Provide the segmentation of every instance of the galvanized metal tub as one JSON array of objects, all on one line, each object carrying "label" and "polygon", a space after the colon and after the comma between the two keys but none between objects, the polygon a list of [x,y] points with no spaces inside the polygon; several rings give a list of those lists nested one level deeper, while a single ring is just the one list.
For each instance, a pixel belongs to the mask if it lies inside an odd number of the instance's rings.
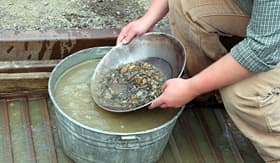
[{"label": "galvanized metal tub", "polygon": [[160,158],[167,143],[170,135],[178,117],[179,117],[183,109],[182,107],[173,118],[158,127],[139,132],[125,133],[103,131],[95,128],[91,128],[75,120],[63,112],[63,111],[58,104],[54,96],[55,87],[60,77],[66,71],[73,66],[91,59],[102,58],[110,49],[110,47],[100,47],[98,48],[91,48],[80,51],[66,58],[57,65],[52,72],[49,80],[48,87],[49,96],[55,107],[56,119],[59,137],[61,143],[65,153],[76,162],[113,163],[147,163],[156,162]]}]

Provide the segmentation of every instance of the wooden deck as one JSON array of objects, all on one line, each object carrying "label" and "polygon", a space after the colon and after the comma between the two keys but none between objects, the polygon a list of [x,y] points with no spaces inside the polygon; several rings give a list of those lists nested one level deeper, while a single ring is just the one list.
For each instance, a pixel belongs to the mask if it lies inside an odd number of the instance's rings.
[{"label": "wooden deck", "polygon": [[[205,162],[210,163],[261,163],[263,162],[252,145],[238,130],[230,120],[224,110],[221,106],[215,107],[197,107],[193,106],[190,108],[187,107],[177,122],[163,155],[157,163],[201,163]],[[1,123],[0,128],[0,162],[5,162],[10,163],[14,162],[29,163],[35,162],[44,163],[52,162],[65,163],[69,163],[73,162],[64,154],[59,142],[55,122],[54,109],[49,99],[46,95],[30,96],[23,96],[0,98],[0,119]]]}]

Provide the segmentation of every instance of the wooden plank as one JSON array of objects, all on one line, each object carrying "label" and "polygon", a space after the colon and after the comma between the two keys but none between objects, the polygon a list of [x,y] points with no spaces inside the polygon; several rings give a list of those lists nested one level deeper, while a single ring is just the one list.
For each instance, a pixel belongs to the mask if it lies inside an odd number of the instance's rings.
[{"label": "wooden plank", "polygon": [[234,140],[233,141],[233,136],[231,131],[229,129],[226,123],[226,122],[225,118],[221,109],[215,109],[214,112],[218,122],[219,123],[222,130],[224,136],[226,137],[233,156],[234,156],[235,162],[240,163],[244,163],[244,161],[240,154],[237,146]]},{"label": "wooden plank", "polygon": [[42,109],[42,105],[40,100],[34,99],[29,99],[28,101],[29,111],[31,116],[30,118],[31,122],[33,139],[35,152],[36,154],[36,161],[39,162],[50,162],[51,157],[50,152],[48,140],[44,124],[44,119]]},{"label": "wooden plank", "polygon": [[[29,31],[14,32],[12,31],[4,31],[0,32],[0,60],[3,61],[30,60],[41,60],[58,59],[62,59],[71,54],[78,51],[83,49],[101,46],[112,46],[116,45],[116,40],[119,33],[121,29],[62,29],[60,30]],[[170,28],[165,28],[163,29],[156,29],[152,30],[161,32],[170,33]]]},{"label": "wooden plank", "polygon": [[197,137],[196,132],[194,130],[193,126],[191,124],[195,121],[190,120],[189,116],[192,111],[190,110],[186,110],[179,120],[180,121],[184,131],[186,132],[185,137],[186,135],[186,140],[187,140],[189,144],[191,144],[190,148],[191,148],[194,154],[194,158],[196,159],[196,162],[200,163],[204,163],[206,161],[205,158],[205,157],[199,147],[198,141],[196,137]]},{"label": "wooden plank", "polygon": [[50,74],[49,72],[38,72],[30,73],[26,72],[28,73],[0,73],[0,81],[4,81],[7,80],[11,81],[12,80],[18,81],[19,80],[27,80],[27,79],[31,80],[40,79],[48,79]]},{"label": "wooden plank", "polygon": [[13,157],[12,145],[11,134],[9,123],[9,120],[7,106],[7,102],[6,100],[2,100],[0,101],[1,107],[1,113],[2,125],[4,132],[4,144],[5,154],[5,158],[6,162],[12,163],[14,162]]},{"label": "wooden plank", "polygon": [[50,72],[34,72],[32,73],[0,73],[0,88],[1,92],[0,93],[0,97],[5,95],[8,94],[18,94],[18,92],[20,92],[38,89],[40,90],[44,89],[45,91],[47,90],[49,75],[50,77]]},{"label": "wooden plank", "polygon": [[29,60],[41,60],[58,59],[62,59],[69,55],[82,49],[100,46],[111,46],[116,44],[116,40],[119,30],[115,29],[74,29],[70,30],[69,29],[65,30],[57,30],[35,31],[29,31],[14,33],[16,32],[4,32],[0,33],[0,60],[3,61]]},{"label": "wooden plank", "polygon": [[21,61],[0,61],[0,73],[20,73],[37,72],[51,72],[52,70],[61,60],[25,60]]},{"label": "wooden plank", "polygon": [[28,142],[27,140],[26,129],[24,125],[24,121],[22,109],[22,100],[20,99],[7,99],[8,112],[9,118],[9,124],[11,132],[12,146],[13,156],[14,162],[31,162],[31,161],[29,157]]},{"label": "wooden plank", "polygon": [[29,154],[29,159],[30,163],[35,163],[36,161],[34,145],[32,133],[31,126],[30,116],[28,106],[28,98],[23,98],[22,101],[22,109],[21,109],[23,116],[23,124],[25,129],[26,137],[28,145],[27,149]]},{"label": "wooden plank", "polygon": [[49,146],[50,150],[51,157],[50,160],[51,163],[57,163],[57,157],[54,143],[53,138],[53,136],[51,130],[50,117],[49,117],[47,101],[45,98],[42,98],[41,100],[42,104],[42,108],[43,116],[44,125],[47,136]]},{"label": "wooden plank", "polygon": [[[180,157],[180,161],[181,160],[185,163],[196,163],[199,161],[197,157],[199,157],[201,153],[199,153],[198,149],[196,149],[196,147],[191,140],[195,139],[193,138],[190,130],[187,130],[188,126],[183,125],[181,119],[184,119],[184,116],[181,116],[174,127],[172,134],[172,136],[174,139],[174,144],[175,142],[177,149],[178,147],[178,151],[177,150],[173,150],[173,153],[178,152],[175,156],[173,157]],[[183,114],[186,114],[184,111]],[[171,144],[173,144],[172,142]],[[195,148],[193,148],[194,146]],[[170,140],[171,142],[171,139]]]},{"label": "wooden plank", "polygon": [[176,163],[184,163],[182,159],[180,154],[179,149],[176,143],[175,137],[171,134],[169,141],[170,146],[174,159]]},{"label": "wooden plank", "polygon": [[[206,120],[201,109],[195,109],[195,111],[194,111],[196,115],[198,120],[199,120],[203,132],[207,140],[214,157],[216,161],[215,162],[221,163],[225,163],[224,162],[221,151],[218,148],[216,144],[214,134],[211,132],[210,127],[206,121]],[[215,120],[215,117],[213,117],[212,120]]]},{"label": "wooden plank", "polygon": [[5,145],[4,134],[4,130],[3,126],[4,126],[2,122],[3,122],[3,121],[2,117],[3,119],[2,111],[1,111],[3,108],[3,104],[4,100],[0,100],[0,115],[1,113],[0,118],[0,124],[1,122],[0,127],[0,162],[6,162],[5,157],[6,157],[5,152],[6,154]]}]

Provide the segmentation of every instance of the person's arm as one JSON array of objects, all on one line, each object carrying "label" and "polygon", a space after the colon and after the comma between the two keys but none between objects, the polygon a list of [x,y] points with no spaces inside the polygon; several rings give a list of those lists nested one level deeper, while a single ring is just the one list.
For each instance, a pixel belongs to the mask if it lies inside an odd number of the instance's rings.
[{"label": "person's arm", "polygon": [[274,0],[254,0],[251,17],[249,24],[246,31],[246,35],[245,39],[233,47],[229,53],[197,75],[189,79],[184,80],[182,79],[172,79],[167,81],[164,85],[164,90],[161,96],[154,101],[150,106],[150,108],[154,108],[158,106],[163,107],[179,107],[189,102],[198,95],[232,84],[252,75],[256,73],[269,71],[275,67],[280,61],[279,53],[280,45],[280,28],[279,24],[280,20],[280,1]]},{"label": "person's arm", "polygon": [[254,74],[255,74],[247,69],[239,63],[233,58],[231,54],[227,54],[216,62],[200,73],[192,78],[191,80],[193,80],[194,86],[200,94],[207,92],[227,86],[237,82],[246,78]]},{"label": "person's arm", "polygon": [[142,17],[136,20],[131,22],[122,28],[122,29],[117,39],[117,44],[121,43],[125,44],[131,41],[131,39],[138,35],[140,35],[148,31],[160,20],[168,13],[168,0],[152,0],[148,10],[147,11]]},{"label": "person's arm", "polygon": [[162,95],[153,102],[149,107],[151,109],[158,107],[164,108],[175,107],[179,107],[189,102],[197,96],[210,91],[221,88],[246,78],[254,74],[254,73],[249,71],[241,65],[233,58],[231,54],[228,54],[223,57],[198,74],[191,78],[187,79],[181,79],[177,78],[169,80],[164,84],[163,89],[164,89]]}]

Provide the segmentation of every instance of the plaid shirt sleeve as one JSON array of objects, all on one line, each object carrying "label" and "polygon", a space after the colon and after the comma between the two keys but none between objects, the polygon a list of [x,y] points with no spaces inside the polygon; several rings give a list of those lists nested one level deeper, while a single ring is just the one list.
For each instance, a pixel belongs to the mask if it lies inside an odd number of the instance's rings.
[{"label": "plaid shirt sleeve", "polygon": [[264,72],[273,69],[280,60],[280,0],[254,0],[253,5],[251,17],[250,21],[247,27],[245,39],[231,49],[231,54],[239,63],[245,67],[250,71],[255,72]]}]

